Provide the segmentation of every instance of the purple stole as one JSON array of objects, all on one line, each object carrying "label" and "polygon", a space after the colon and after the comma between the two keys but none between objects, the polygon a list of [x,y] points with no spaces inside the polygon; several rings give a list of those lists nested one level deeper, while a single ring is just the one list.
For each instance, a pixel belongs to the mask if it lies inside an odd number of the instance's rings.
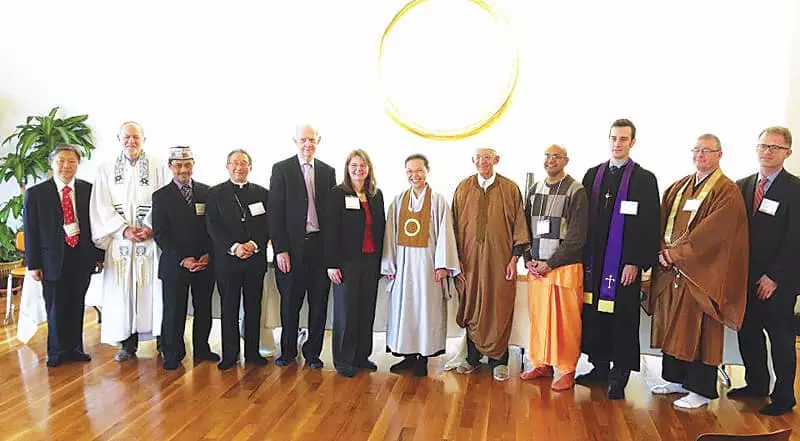
[{"label": "purple stole", "polygon": [[[598,311],[606,313],[613,313],[621,261],[625,216],[620,212],[622,201],[627,199],[631,175],[635,164],[631,158],[625,167],[613,210],[606,244],[602,269],[598,305]],[[590,225],[595,225],[597,208],[602,180],[608,167],[608,161],[599,166],[592,186],[592,198],[590,202]],[[590,290],[594,289],[593,265],[594,259],[593,247],[587,247],[584,256],[584,261],[588,263],[584,276],[584,287]],[[593,295],[591,291],[584,293],[584,303],[593,305]]]}]

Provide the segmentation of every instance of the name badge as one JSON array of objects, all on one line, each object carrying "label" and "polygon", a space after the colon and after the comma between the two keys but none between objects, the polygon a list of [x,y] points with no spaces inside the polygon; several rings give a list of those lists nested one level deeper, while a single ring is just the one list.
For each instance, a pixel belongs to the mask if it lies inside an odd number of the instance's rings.
[{"label": "name badge", "polygon": [[775,215],[780,204],[779,202],[770,199],[764,198],[761,203],[758,210],[763,213],[773,216]]},{"label": "name badge", "polygon": [[626,215],[630,215],[634,216],[638,215],[638,201],[632,201],[622,200],[620,207],[620,214]]},{"label": "name badge", "polygon": [[349,210],[359,210],[361,207],[360,201],[358,197],[354,196],[345,196],[345,208]]},{"label": "name badge", "polygon": [[65,232],[68,237],[72,237],[78,235],[80,231],[78,223],[74,222],[66,225],[62,225]]},{"label": "name badge", "polygon": [[536,224],[536,235],[538,236],[542,236],[550,233],[550,222],[547,218],[542,220],[538,220]]},{"label": "name badge", "polygon": [[683,208],[683,212],[684,211],[696,212],[699,208],[702,202],[698,199],[688,199],[685,204]]},{"label": "name badge", "polygon": [[251,216],[257,216],[262,215],[265,213],[265,209],[262,202],[254,202],[256,203],[249,204],[248,207],[250,211]]},{"label": "name badge", "polygon": [[201,216],[203,216],[205,214],[206,204],[204,203],[195,203],[195,207],[196,215]]}]

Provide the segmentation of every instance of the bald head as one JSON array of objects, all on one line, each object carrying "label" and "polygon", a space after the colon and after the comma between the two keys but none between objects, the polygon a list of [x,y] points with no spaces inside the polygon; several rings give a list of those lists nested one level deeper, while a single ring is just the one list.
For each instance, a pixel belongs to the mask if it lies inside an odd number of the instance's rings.
[{"label": "bald head", "polygon": [[544,151],[544,168],[548,176],[548,180],[554,181],[562,179],[565,175],[564,169],[569,161],[567,150],[565,147],[556,144],[552,144]]}]

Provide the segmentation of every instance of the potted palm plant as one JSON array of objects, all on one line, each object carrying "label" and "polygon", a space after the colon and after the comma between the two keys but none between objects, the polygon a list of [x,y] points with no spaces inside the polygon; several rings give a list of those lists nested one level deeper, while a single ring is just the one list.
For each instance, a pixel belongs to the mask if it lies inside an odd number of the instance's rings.
[{"label": "potted palm plant", "polygon": [[17,125],[14,132],[3,141],[1,145],[13,145],[13,150],[0,158],[0,182],[8,182],[13,180],[18,184],[20,192],[8,200],[0,206],[0,277],[4,277],[11,268],[21,265],[22,257],[15,247],[15,230],[8,224],[11,219],[15,225],[19,225],[24,201],[24,195],[28,184],[47,175],[50,170],[49,155],[59,144],[71,144],[81,147],[84,157],[89,158],[94,147],[92,132],[86,122],[88,115],[79,115],[66,118],[57,118],[59,107],[53,107],[47,115],[28,116],[24,124]]}]

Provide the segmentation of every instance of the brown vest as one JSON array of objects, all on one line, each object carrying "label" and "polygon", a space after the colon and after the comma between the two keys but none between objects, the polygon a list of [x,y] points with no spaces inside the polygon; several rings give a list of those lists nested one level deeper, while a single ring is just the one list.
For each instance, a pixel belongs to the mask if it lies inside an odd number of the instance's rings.
[{"label": "brown vest", "polygon": [[421,212],[412,212],[409,208],[410,195],[413,189],[409,189],[402,197],[399,215],[398,242],[400,246],[423,248],[427,247],[428,243],[431,213],[431,189],[428,185],[424,198]]}]

